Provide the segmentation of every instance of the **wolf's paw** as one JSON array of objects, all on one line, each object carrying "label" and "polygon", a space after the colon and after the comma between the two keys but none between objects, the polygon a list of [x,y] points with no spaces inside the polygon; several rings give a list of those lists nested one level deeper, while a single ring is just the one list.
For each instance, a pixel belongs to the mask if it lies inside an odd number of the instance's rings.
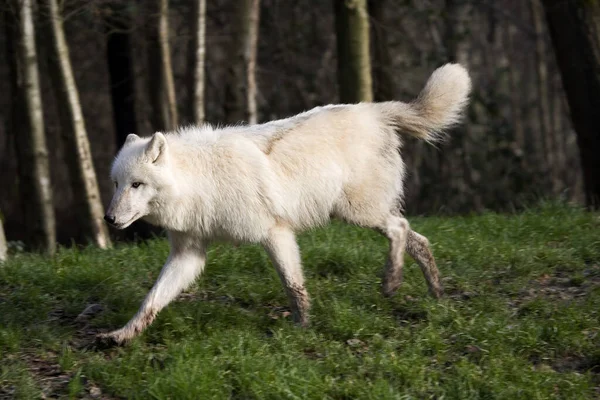
[{"label": "wolf's paw", "polygon": [[435,287],[434,287],[429,290],[432,297],[433,297],[436,299],[441,299],[444,295],[444,291],[443,287],[439,286]]},{"label": "wolf's paw", "polygon": [[402,284],[401,280],[399,280],[395,282],[391,282],[387,281],[383,283],[382,288],[382,293],[384,297],[389,297],[387,298],[394,296],[398,291]]},{"label": "wolf's paw", "polygon": [[95,342],[98,347],[105,348],[111,347],[120,346],[124,345],[128,340],[120,329],[112,332],[97,334]]},{"label": "wolf's paw", "polygon": [[293,317],[293,321],[296,326],[302,328],[309,328],[310,326],[310,320],[308,315],[306,314],[300,315],[294,312]]}]

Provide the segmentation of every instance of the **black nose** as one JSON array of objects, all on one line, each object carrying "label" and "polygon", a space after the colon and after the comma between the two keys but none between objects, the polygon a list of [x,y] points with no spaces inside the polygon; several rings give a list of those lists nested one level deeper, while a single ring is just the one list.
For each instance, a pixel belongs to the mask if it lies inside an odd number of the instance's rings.
[{"label": "black nose", "polygon": [[104,218],[105,221],[111,224],[114,224],[116,218],[114,217],[116,216],[105,215]]}]

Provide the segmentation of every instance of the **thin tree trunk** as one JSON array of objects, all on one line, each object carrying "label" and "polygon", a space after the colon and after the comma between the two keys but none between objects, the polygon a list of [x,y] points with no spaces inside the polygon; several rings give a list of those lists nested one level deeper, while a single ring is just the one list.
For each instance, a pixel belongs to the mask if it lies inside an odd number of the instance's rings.
[{"label": "thin tree trunk", "polygon": [[161,52],[162,70],[162,75],[161,80],[163,83],[163,91],[164,99],[167,103],[165,107],[169,113],[169,130],[175,129],[178,124],[178,117],[174,83],[169,41],[168,7],[168,0],[160,0],[159,39]]},{"label": "thin tree trunk", "polygon": [[7,258],[7,250],[8,250],[6,238],[4,230],[3,221],[3,216],[1,212],[0,213],[0,263],[3,263]]},{"label": "thin tree trunk", "polygon": [[338,65],[338,80],[340,99],[342,103],[370,102],[373,100],[371,68],[369,50],[369,18],[367,10],[367,0],[334,0],[336,35],[337,33]]},{"label": "thin tree trunk", "polygon": [[541,140],[539,144],[544,154],[539,158],[539,162],[543,163],[545,169],[550,175],[550,180],[552,188],[552,192],[556,193],[559,189],[557,165],[555,158],[555,152],[557,148],[554,142],[554,135],[551,117],[550,101],[548,87],[548,69],[546,59],[546,46],[544,38],[544,29],[543,10],[539,0],[530,0],[531,14],[536,35],[535,40],[535,55],[538,98],[537,102],[541,129],[539,136]]},{"label": "thin tree trunk", "polygon": [[154,15],[148,28],[149,48],[148,52],[149,58],[150,84],[150,88],[152,103],[154,110],[153,114],[154,116],[153,121],[154,129],[160,131],[167,131],[174,130],[178,124],[177,108],[169,43],[168,4],[168,0],[152,0],[154,8],[152,10]]},{"label": "thin tree trunk", "polygon": [[587,206],[593,209],[600,209],[600,139],[600,120],[597,115],[600,108],[600,39],[599,35],[600,11],[600,3],[596,1],[562,0],[543,0],[546,13],[546,17],[563,83],[570,109],[574,127],[576,131],[584,180]]},{"label": "thin tree trunk", "polygon": [[204,98],[205,86],[205,59],[206,49],[205,45],[206,25],[206,0],[194,0],[192,22],[194,27],[193,34],[192,45],[190,49],[190,80],[192,91],[191,102],[192,112],[190,113],[195,124],[202,124],[205,119],[205,102]]},{"label": "thin tree trunk", "polygon": [[111,98],[116,136],[115,135],[117,149],[123,145],[127,136],[131,133],[137,133],[134,78],[131,49],[132,36],[129,30],[132,20],[129,9],[126,4],[112,2],[108,11],[109,18],[106,19],[107,33],[107,59],[110,82]]},{"label": "thin tree trunk", "polygon": [[[2,19],[5,25],[4,30],[6,45],[6,55],[8,63],[9,90],[8,95],[10,107],[5,127],[7,132],[19,131],[14,120],[18,112],[21,108],[22,100],[18,94],[19,85],[18,62],[15,50],[16,35],[15,28],[15,21],[14,14],[8,9],[2,10]],[[7,257],[7,243],[4,228],[4,216],[0,210],[0,263],[6,261]]]},{"label": "thin tree trunk", "polygon": [[35,39],[35,33],[32,0],[20,0],[16,2],[19,12],[19,65],[22,70],[24,106],[27,123],[27,129],[19,134],[19,170],[21,193],[21,200],[25,205],[26,225],[32,229],[32,236],[33,244],[40,247],[49,254],[54,254],[56,246],[55,225],[55,219],[44,124]]},{"label": "thin tree trunk", "polygon": [[248,14],[248,28],[247,41],[244,54],[247,67],[246,72],[247,91],[246,95],[247,99],[247,119],[249,124],[256,124],[258,119],[257,112],[257,92],[256,75],[257,53],[257,49],[259,30],[260,8],[260,4],[259,0],[251,0],[250,8]]},{"label": "thin tree trunk", "polygon": [[227,121],[234,124],[244,121],[253,124],[258,121],[256,99],[257,95],[256,74],[257,44],[258,40],[260,0],[241,0],[237,12],[237,24],[233,34],[234,40],[227,76],[224,108]]},{"label": "thin tree trunk", "polygon": [[[68,45],[64,34],[63,21],[57,0],[48,0],[48,6],[52,44],[52,53],[49,63],[55,65],[49,70],[54,72],[53,77],[60,106],[58,106],[67,112],[61,114],[67,118],[62,118],[62,128],[66,131],[68,155],[69,171],[75,184],[73,193],[81,198],[76,200],[82,217],[82,224],[87,226],[86,235],[90,235],[97,246],[104,249],[110,247],[111,243],[107,228],[103,221],[103,209],[84,119],[77,89],[70,60]],[[75,190],[79,188],[83,190]]]}]

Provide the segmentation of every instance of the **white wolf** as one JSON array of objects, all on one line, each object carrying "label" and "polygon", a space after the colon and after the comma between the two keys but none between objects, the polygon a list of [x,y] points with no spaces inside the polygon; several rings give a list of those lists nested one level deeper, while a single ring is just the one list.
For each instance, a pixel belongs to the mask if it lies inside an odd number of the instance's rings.
[{"label": "white wolf", "polygon": [[111,174],[116,190],[104,219],[121,230],[140,218],[168,230],[171,249],[170,254],[156,282],[135,316],[122,328],[99,337],[121,343],[134,337],[152,322],[156,314],[201,274],[205,264],[207,244],[215,239],[262,244],[270,256],[288,295],[295,321],[302,325],[308,324],[309,297],[305,288],[299,251],[295,238],[296,232],[326,223],[331,217],[378,230],[390,240],[390,249],[383,282],[383,293],[390,296],[399,288],[402,279],[403,255],[405,250],[418,262],[425,276],[431,294],[438,298],[442,293],[437,268],[426,238],[411,230],[407,221],[401,214],[405,169],[400,153],[402,135],[409,135],[431,142],[440,139],[444,130],[459,122],[462,112],[467,105],[471,82],[467,71],[458,64],[447,64],[434,72],[417,99],[410,103],[397,102],[367,103],[318,107],[293,117],[258,125],[228,127],[216,129],[209,126],[182,128],[171,134],[156,133],[149,139],[130,134],[115,160]]}]

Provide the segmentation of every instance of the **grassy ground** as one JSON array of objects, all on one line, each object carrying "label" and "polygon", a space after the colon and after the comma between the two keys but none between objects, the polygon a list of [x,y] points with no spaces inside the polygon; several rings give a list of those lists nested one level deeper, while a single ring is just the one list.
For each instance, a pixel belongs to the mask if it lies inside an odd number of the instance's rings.
[{"label": "grassy ground", "polygon": [[[52,259],[26,254],[17,255],[0,270],[0,398],[72,397],[189,399],[315,399],[394,398],[499,399],[592,398],[600,395],[600,215],[563,207],[549,206],[514,216],[488,215],[459,218],[412,218],[412,227],[431,239],[448,295],[439,302],[428,297],[421,273],[412,259],[407,264],[404,283],[396,297],[386,300],[379,293],[379,275],[386,255],[387,241],[372,231],[336,224],[300,236],[309,293],[313,297],[312,326],[306,329],[295,328],[289,319],[282,287],[264,252],[257,246],[216,246],[211,249],[206,273],[187,293],[160,314],[152,327],[127,347],[100,350],[90,345],[96,332],[120,327],[131,317],[155,279],[168,252],[168,243],[160,239],[140,246],[121,246],[111,251],[63,249]],[[77,315],[90,304],[97,304],[95,313],[78,321]]]}]

